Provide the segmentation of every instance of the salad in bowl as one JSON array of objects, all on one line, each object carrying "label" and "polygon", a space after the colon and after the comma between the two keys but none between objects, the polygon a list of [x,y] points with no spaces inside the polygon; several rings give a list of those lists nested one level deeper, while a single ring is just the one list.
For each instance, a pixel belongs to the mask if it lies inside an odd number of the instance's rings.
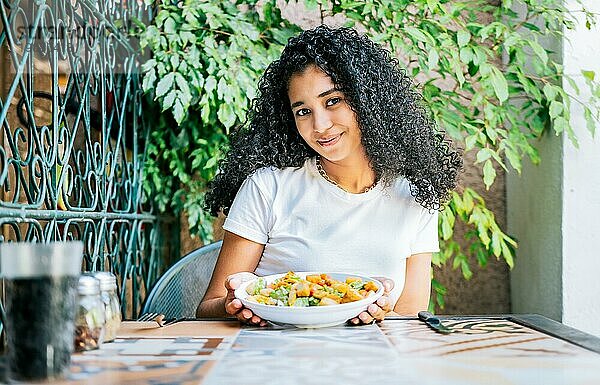
[{"label": "salad in bowl", "polygon": [[240,299],[244,306],[248,308],[261,318],[276,323],[292,324],[298,327],[319,327],[339,325],[356,316],[383,295],[384,291],[383,285],[377,280],[365,276],[343,273],[293,272],[288,272],[259,278],[245,282],[235,291],[235,296]]}]

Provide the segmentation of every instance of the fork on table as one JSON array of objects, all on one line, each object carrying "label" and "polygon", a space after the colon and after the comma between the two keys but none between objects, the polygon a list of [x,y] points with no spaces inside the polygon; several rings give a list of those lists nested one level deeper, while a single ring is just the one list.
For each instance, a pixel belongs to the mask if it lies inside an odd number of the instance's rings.
[{"label": "fork on table", "polygon": [[138,322],[148,322],[155,321],[158,325],[160,327],[168,326],[177,322],[185,318],[175,318],[165,319],[165,314],[151,312],[150,313],[146,313],[137,319]]}]

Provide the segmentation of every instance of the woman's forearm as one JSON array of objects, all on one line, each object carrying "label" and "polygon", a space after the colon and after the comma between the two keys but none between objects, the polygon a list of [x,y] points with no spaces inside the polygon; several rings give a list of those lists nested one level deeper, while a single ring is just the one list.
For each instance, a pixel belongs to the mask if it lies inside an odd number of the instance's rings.
[{"label": "woman's forearm", "polygon": [[420,299],[412,299],[414,298],[409,299],[401,297],[397,302],[393,310],[396,313],[403,316],[416,316],[419,311],[426,310],[428,309],[428,300]]},{"label": "woman's forearm", "polygon": [[196,314],[197,318],[220,317],[225,317],[230,315],[225,312],[225,297],[214,298],[205,300],[200,303],[197,309]]},{"label": "woman's forearm", "polygon": [[[227,302],[234,300],[233,289],[229,286],[228,279],[233,275],[242,272],[252,272],[256,267],[262,255],[264,248],[264,244],[254,242],[232,233],[225,231],[225,233],[217,262],[211,279],[203,300],[197,307],[196,316],[200,318],[207,317],[220,317],[231,316],[226,311],[225,306]],[[245,273],[252,275],[252,278],[256,278],[253,274]]]},{"label": "woman's forearm", "polygon": [[420,311],[428,309],[431,290],[431,253],[422,253],[413,255],[407,259],[406,270],[406,278],[403,290],[397,302],[394,307],[394,311],[401,315],[414,316]]}]

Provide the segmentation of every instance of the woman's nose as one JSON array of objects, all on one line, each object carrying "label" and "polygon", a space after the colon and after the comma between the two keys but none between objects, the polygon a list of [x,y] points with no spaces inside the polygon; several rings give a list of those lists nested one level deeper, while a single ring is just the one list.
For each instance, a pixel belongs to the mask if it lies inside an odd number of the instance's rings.
[{"label": "woman's nose", "polygon": [[314,131],[321,133],[332,127],[333,123],[331,118],[327,112],[313,112],[314,126],[313,125]]}]

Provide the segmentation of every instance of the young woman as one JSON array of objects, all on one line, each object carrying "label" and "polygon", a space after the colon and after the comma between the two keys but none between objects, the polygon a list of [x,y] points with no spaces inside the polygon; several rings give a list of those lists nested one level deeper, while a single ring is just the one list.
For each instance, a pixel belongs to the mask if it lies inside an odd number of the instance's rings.
[{"label": "young woman", "polygon": [[244,323],[266,324],[233,297],[233,290],[249,277],[292,271],[336,271],[385,278],[386,294],[351,322],[355,324],[381,320],[390,309],[400,314],[414,314],[427,308],[430,294],[431,253],[438,251],[437,213],[455,185],[463,161],[436,127],[411,81],[388,51],[351,29],[321,26],[290,39],[280,58],[269,66],[259,82],[259,93],[248,116],[248,123],[233,135],[230,148],[206,196],[206,206],[215,215],[222,210],[226,215],[223,244],[209,288],[197,311],[199,317],[234,315]]}]

